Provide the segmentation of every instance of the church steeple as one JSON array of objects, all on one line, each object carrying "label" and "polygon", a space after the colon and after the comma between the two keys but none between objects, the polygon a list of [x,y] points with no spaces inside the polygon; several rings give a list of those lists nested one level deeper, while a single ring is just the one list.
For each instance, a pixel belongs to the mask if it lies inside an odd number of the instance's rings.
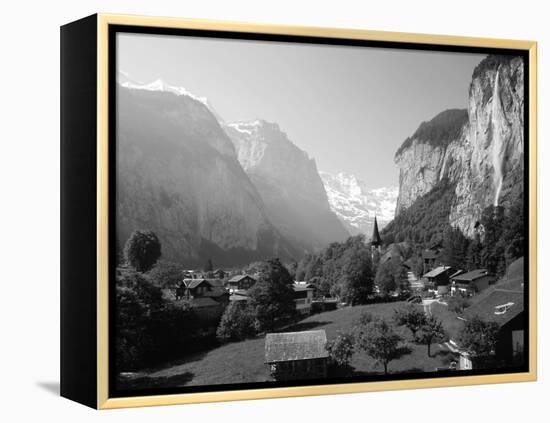
[{"label": "church steeple", "polygon": [[382,245],[382,240],[380,236],[376,216],[375,216],[373,229],[373,233],[371,239],[371,245],[378,248]]}]

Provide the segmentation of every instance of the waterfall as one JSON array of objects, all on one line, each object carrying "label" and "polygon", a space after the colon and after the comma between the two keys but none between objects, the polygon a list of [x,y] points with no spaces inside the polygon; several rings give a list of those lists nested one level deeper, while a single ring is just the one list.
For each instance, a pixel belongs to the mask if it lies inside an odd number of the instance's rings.
[{"label": "waterfall", "polygon": [[500,109],[499,84],[499,71],[496,71],[492,101],[492,106],[491,119],[493,136],[492,143],[492,162],[494,170],[494,185],[495,193],[493,205],[498,207],[498,203],[503,181],[502,156],[501,158],[502,150],[502,141],[501,132],[498,123],[498,114]]}]

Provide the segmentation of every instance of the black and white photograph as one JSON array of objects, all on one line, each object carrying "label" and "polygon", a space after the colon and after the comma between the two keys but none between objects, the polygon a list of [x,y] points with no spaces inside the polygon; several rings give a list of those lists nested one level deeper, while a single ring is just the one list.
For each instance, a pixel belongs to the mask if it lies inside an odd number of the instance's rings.
[{"label": "black and white photograph", "polygon": [[526,370],[528,354],[528,189],[526,141],[526,56],[491,51],[421,48],[289,40],[270,40],[131,32],[130,28],[116,33],[114,136],[114,179],[112,275],[110,370],[112,395],[290,386],[506,373]]}]

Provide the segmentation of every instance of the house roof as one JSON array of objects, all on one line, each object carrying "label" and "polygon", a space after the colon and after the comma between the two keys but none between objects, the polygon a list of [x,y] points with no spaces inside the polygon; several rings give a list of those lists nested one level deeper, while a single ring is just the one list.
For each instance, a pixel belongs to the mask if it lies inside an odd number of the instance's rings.
[{"label": "house roof", "polygon": [[439,255],[439,253],[437,251],[433,250],[424,250],[422,253],[422,257],[425,259],[434,259],[438,257]]},{"label": "house roof", "polygon": [[466,272],[465,271],[461,269],[458,270],[449,276],[450,279],[452,279],[457,276],[462,274]]},{"label": "house roof", "polygon": [[230,281],[228,282],[238,282],[246,278],[250,278],[255,280],[255,278],[249,275],[243,274],[245,275],[238,275],[234,276],[228,280]]},{"label": "house roof", "polygon": [[314,331],[293,332],[279,333],[267,333],[265,340],[265,362],[268,363],[323,358],[329,357],[326,348],[327,340],[325,330],[316,330]]},{"label": "house roof", "polygon": [[314,290],[314,285],[312,284],[303,284],[305,285],[295,283],[293,286],[294,291],[299,291]]},{"label": "house roof", "polygon": [[440,266],[435,268],[429,272],[423,275],[423,277],[429,278],[432,277],[436,277],[443,273],[447,271],[452,268],[449,266]]},{"label": "house roof", "polygon": [[485,276],[489,275],[488,271],[485,269],[477,269],[472,271],[455,276],[453,279],[459,282],[470,282]]},{"label": "house roof", "polygon": [[192,289],[193,289],[197,287],[202,283],[208,281],[205,279],[202,278],[198,279],[184,279],[184,283],[187,288]]},{"label": "house roof", "polygon": [[517,292],[505,290],[496,290],[487,297],[481,301],[467,308],[464,312],[464,318],[468,320],[476,316],[485,321],[494,322],[502,326],[523,312],[524,308],[524,296],[523,292]]},{"label": "house roof", "polygon": [[229,301],[245,301],[249,300],[249,296],[238,293],[233,293],[235,294],[231,294],[229,298]]},{"label": "house roof", "polygon": [[223,288],[223,281],[222,281],[218,279],[210,279],[201,278],[197,279],[184,279],[184,283],[187,288],[192,289],[196,288],[197,287],[204,282],[208,284],[212,287],[219,288]]}]

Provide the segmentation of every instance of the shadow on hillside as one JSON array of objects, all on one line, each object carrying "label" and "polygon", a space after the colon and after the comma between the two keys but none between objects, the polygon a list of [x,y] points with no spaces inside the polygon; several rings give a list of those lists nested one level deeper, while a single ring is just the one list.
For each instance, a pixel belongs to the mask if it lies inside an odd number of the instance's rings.
[{"label": "shadow on hillside", "polygon": [[[212,347],[199,352],[191,353],[180,358],[175,358],[166,361],[162,363],[145,369],[138,373],[145,374],[153,374],[168,368],[172,368],[195,362],[200,361],[213,349],[216,347]],[[143,377],[148,377],[147,375]]]},{"label": "shadow on hillside", "polygon": [[117,388],[121,390],[153,389],[156,388],[168,388],[184,386],[192,380],[195,374],[187,371],[180,374],[164,377],[149,377],[127,378],[119,378],[117,382]]},{"label": "shadow on hillside", "polygon": [[332,321],[311,321],[307,322],[302,322],[295,324],[289,326],[279,331],[284,332],[295,332],[311,330],[317,328],[317,327],[327,325],[333,323]]}]

